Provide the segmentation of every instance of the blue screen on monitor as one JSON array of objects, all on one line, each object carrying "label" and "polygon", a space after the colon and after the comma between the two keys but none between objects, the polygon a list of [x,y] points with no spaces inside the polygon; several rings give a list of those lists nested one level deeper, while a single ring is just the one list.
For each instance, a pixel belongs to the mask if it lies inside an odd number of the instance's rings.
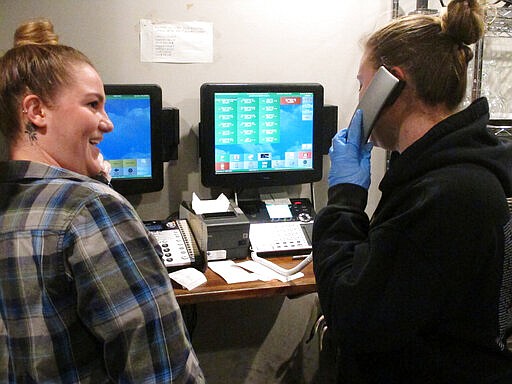
[{"label": "blue screen on monitor", "polygon": [[114,126],[113,131],[105,135],[99,147],[105,159],[110,162],[112,167],[111,174],[112,178],[111,183],[115,190],[122,194],[127,195],[158,191],[163,188],[162,142],[161,120],[162,104],[161,100],[162,90],[157,84],[104,84],[106,98],[105,109]]},{"label": "blue screen on monitor", "polygon": [[313,169],[313,146],[314,96],[312,92],[238,92],[234,93],[214,93],[215,174],[308,170]]},{"label": "blue screen on monitor", "polygon": [[99,146],[104,158],[109,161],[112,167],[111,175],[114,180],[119,179],[152,178],[151,143],[151,113],[150,96],[142,94],[120,94],[118,95],[107,95],[105,109],[114,126],[114,130],[105,136]]}]

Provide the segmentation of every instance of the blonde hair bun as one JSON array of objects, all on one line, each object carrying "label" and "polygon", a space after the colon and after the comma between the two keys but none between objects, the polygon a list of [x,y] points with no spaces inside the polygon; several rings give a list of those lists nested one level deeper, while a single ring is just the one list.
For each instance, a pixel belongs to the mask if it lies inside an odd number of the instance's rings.
[{"label": "blonde hair bun", "polygon": [[41,19],[30,20],[21,24],[16,30],[14,36],[14,47],[17,47],[25,45],[36,44],[41,45],[43,44],[58,45],[58,35],[54,31],[54,27],[51,21],[42,17]]},{"label": "blonde hair bun", "polygon": [[455,41],[461,44],[470,45],[477,42],[484,34],[483,10],[478,1],[479,0],[453,0],[448,4],[447,11],[442,18],[442,30]]}]

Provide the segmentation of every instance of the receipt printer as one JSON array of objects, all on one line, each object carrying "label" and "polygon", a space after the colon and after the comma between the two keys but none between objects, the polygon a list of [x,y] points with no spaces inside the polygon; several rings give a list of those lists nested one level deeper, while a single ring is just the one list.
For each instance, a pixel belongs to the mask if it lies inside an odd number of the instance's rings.
[{"label": "receipt printer", "polygon": [[179,217],[187,220],[199,244],[201,251],[205,252],[209,261],[243,258],[247,257],[249,253],[249,232],[250,224],[248,219],[239,207],[231,203],[229,209],[223,212],[196,214],[188,202],[181,202],[179,213]]}]

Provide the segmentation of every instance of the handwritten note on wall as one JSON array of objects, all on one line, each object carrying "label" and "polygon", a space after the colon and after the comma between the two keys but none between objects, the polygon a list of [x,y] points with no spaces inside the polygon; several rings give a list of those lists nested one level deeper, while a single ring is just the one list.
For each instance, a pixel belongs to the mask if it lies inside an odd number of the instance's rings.
[{"label": "handwritten note on wall", "polygon": [[140,19],[140,58],[142,62],[192,63],[209,63],[213,62],[213,24],[206,22],[174,22],[170,23],[156,22],[146,19]]}]

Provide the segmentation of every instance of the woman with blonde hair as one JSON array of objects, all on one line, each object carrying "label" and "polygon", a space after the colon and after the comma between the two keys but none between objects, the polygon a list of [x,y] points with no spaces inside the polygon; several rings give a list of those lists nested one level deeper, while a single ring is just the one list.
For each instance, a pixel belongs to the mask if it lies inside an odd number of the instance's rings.
[{"label": "woman with blonde hair", "polygon": [[105,95],[102,81],[89,59],[76,49],[59,44],[49,21],[36,21],[18,28],[14,46],[0,58],[0,130],[7,140],[9,159],[0,163],[0,345],[0,383],[203,383],[204,378],[193,350],[168,276],[161,260],[159,247],[127,200],[101,181],[108,176],[97,144],[114,128],[105,111]]},{"label": "woman with blonde hair", "polygon": [[[486,98],[477,99],[466,109],[459,109],[466,89],[467,67],[474,54],[469,46],[481,38],[484,30],[482,10],[477,0],[451,0],[443,16],[413,15],[394,20],[371,35],[366,42],[359,70],[360,94],[364,94],[378,68],[384,66],[405,85],[395,101],[383,109],[375,124],[370,143],[360,144],[363,111],[358,111],[347,129],[341,130],[334,138],[330,153],[328,204],[315,218],[313,237],[314,267],[320,301],[328,326],[328,331],[338,347],[339,383],[512,383],[512,354],[505,345],[512,329],[512,223],[506,200],[512,193],[512,148],[488,132],[489,109]],[[370,177],[370,151],[374,145],[393,152],[389,167],[379,186],[382,196],[371,221],[365,213]]]}]

